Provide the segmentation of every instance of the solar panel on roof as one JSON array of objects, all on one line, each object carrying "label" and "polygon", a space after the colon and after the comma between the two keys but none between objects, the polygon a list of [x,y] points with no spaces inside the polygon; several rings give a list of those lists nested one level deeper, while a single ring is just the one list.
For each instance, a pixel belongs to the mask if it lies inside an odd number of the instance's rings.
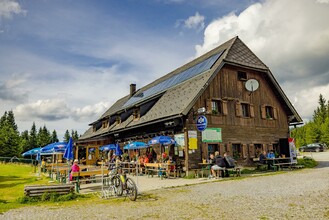
[{"label": "solar panel on roof", "polygon": [[126,108],[139,102],[156,95],[167,90],[172,87],[181,83],[201,73],[210,69],[216,61],[222,54],[225,51],[222,51],[218,53],[199,63],[179,73],[164,81],[163,81],[156,85],[140,93],[138,93],[131,97],[123,106],[123,108]]}]

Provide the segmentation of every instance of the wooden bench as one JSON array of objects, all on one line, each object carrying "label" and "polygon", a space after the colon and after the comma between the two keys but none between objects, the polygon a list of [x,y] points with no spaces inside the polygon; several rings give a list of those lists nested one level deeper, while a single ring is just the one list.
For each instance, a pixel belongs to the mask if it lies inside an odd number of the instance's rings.
[{"label": "wooden bench", "polygon": [[304,168],[304,165],[294,164],[290,167],[293,169],[300,169]]},{"label": "wooden bench", "polygon": [[85,183],[90,182],[95,182],[102,179],[102,176],[99,176],[99,178],[95,177],[98,175],[102,175],[103,174],[107,176],[108,175],[108,171],[104,169],[105,170],[97,169],[93,170],[76,172],[72,172],[72,178],[76,179],[70,182],[74,184],[75,184],[76,192],[79,192],[80,187],[80,183],[85,182]]},{"label": "wooden bench", "polygon": [[[172,172],[174,177],[176,177],[177,172],[176,169],[176,165],[171,163],[146,163],[144,164],[145,170],[145,172],[149,177],[151,174],[152,178],[154,174],[156,174],[160,177],[162,178],[165,177],[169,177]],[[173,165],[173,170],[172,168]]]},{"label": "wooden bench", "polygon": [[72,185],[31,185],[29,186],[24,186],[24,194],[31,197],[40,196],[45,193],[56,193],[61,195],[66,194],[73,192],[74,192],[74,186]]},{"label": "wooden bench", "polygon": [[148,176],[149,178],[150,174],[153,178],[153,175],[159,175],[160,165],[159,163],[146,163],[144,164],[145,170],[145,174],[149,175]]},{"label": "wooden bench", "polygon": [[277,166],[278,169],[276,170],[280,170],[284,167],[288,167],[287,168],[291,169],[291,167],[293,164],[289,162],[284,162],[282,163],[277,163],[273,164],[273,166]]}]

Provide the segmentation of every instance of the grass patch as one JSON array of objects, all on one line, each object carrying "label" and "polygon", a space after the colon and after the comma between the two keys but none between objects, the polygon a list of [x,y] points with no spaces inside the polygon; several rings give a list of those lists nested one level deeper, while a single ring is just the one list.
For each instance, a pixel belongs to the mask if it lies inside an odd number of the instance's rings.
[{"label": "grass patch", "polygon": [[305,156],[302,158],[298,158],[297,160],[297,164],[299,165],[303,165],[305,169],[306,168],[313,168],[317,166],[318,164],[318,162],[314,160],[314,159],[310,157]]},{"label": "grass patch", "polygon": [[50,179],[48,177],[42,176],[38,177],[34,167],[30,165],[21,165],[13,164],[7,163],[9,164],[0,164],[0,213],[2,213],[12,209],[18,208],[29,205],[35,205],[46,204],[42,201],[50,201],[45,203],[52,204],[69,200],[75,200],[81,197],[79,196],[70,194],[64,195],[58,195],[46,194],[39,198],[31,198],[24,196],[24,186],[27,185],[43,184],[48,184]]}]

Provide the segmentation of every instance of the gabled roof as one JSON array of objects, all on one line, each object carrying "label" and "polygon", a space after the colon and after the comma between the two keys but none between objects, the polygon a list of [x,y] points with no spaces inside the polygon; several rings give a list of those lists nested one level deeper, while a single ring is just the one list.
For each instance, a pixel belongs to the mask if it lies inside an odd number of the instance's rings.
[{"label": "gabled roof", "polygon": [[266,65],[237,37],[235,37],[230,40],[215,48],[207,53],[184,65],[140,89],[131,97],[129,95],[122,98],[113,105],[95,122],[91,123],[91,125],[98,123],[105,118],[110,118],[135,107],[141,106],[151,100],[158,99],[149,111],[138,120],[136,122],[131,116],[121,123],[116,125],[112,125],[106,128],[100,128],[97,132],[92,132],[92,129],[87,130],[80,140],[86,139],[108,133],[115,132],[132,127],[144,125],[143,124],[175,117],[180,117],[187,114],[218,71],[226,64],[237,65],[260,70],[267,73],[281,99],[287,105],[286,110],[290,111],[295,117],[296,121],[302,121],[300,117],[290,102]]}]

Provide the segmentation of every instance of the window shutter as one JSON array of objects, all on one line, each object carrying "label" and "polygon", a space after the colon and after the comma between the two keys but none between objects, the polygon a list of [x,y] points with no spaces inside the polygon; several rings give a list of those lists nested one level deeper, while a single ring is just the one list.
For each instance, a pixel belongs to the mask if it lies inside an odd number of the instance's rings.
[{"label": "window shutter", "polygon": [[222,106],[223,110],[222,108],[223,115],[228,115],[227,102],[228,101],[222,101]]},{"label": "window shutter", "polygon": [[236,102],[235,108],[236,112],[236,116],[239,117],[243,116],[242,115],[241,104],[240,102]]},{"label": "window shutter", "polygon": [[243,155],[242,156],[243,158],[247,158],[247,146],[248,145],[244,144],[242,146],[242,153]]},{"label": "window shutter", "polygon": [[250,116],[251,118],[255,117],[254,109],[254,105],[252,104],[250,104]]},{"label": "window shutter", "polygon": [[219,151],[221,155],[223,155],[225,151],[224,146],[223,144],[219,144]]},{"label": "window shutter", "polygon": [[273,107],[273,115],[274,119],[277,119],[278,118],[278,114],[277,109],[276,107]]},{"label": "window shutter", "polygon": [[261,107],[261,117],[262,119],[266,119],[266,107],[267,106],[263,105]]},{"label": "window shutter", "polygon": [[211,113],[212,111],[212,105],[211,101],[212,103],[211,99],[206,99],[206,108],[207,112]]},{"label": "window shutter", "polygon": [[250,158],[254,158],[255,156],[255,148],[254,144],[249,144],[249,152]]}]

